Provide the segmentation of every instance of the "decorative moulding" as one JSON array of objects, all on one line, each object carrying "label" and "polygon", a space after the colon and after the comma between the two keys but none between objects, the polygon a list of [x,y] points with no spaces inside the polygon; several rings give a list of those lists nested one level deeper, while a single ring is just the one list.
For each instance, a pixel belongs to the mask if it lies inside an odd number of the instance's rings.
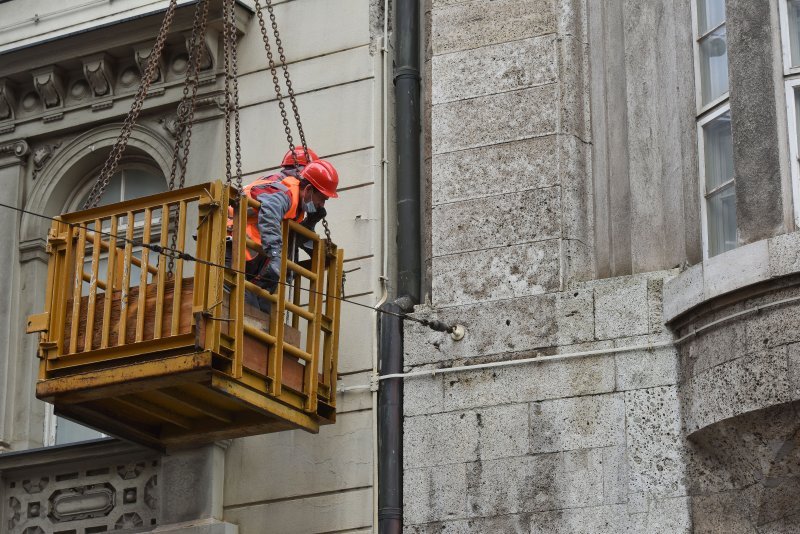
[{"label": "decorative moulding", "polygon": [[34,87],[40,98],[43,106],[45,110],[58,109],[64,106],[65,87],[63,74],[59,68],[54,65],[49,66],[32,72]]},{"label": "decorative moulding", "polygon": [[[147,42],[134,45],[134,59],[143,79],[145,74],[151,54],[153,53],[153,43]],[[150,83],[158,83],[164,81],[165,66],[163,56],[163,54],[158,60],[154,78]]]},{"label": "decorative moulding", "polygon": [[10,121],[15,119],[16,97],[16,89],[12,81],[5,78],[0,80],[0,121]]},{"label": "decorative moulding", "polygon": [[108,54],[102,53],[82,58],[83,66],[83,72],[95,98],[113,95],[113,81],[114,79],[113,60]]}]

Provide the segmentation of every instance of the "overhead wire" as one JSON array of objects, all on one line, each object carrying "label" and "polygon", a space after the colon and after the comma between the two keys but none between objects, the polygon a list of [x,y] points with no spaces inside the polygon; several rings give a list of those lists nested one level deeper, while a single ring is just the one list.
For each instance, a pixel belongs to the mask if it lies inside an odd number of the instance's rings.
[{"label": "overhead wire", "polygon": [[[12,210],[44,219],[65,224],[73,228],[77,228],[98,233],[98,234],[128,243],[134,246],[140,246],[170,259],[179,259],[221,269],[238,274],[249,275],[246,271],[241,271],[233,267],[219,264],[198,258],[177,249],[156,244],[145,243],[140,240],[132,239],[96,228],[89,228],[86,224],[68,222],[64,220],[0,202],[0,206]],[[414,322],[440,332],[453,334],[456,330],[456,326],[447,324],[441,321],[422,319],[403,313],[399,313],[349,300],[343,297],[328,294],[324,292],[301,287],[300,289],[310,294],[319,295],[353,305],[396,317],[402,320]],[[279,283],[291,288],[291,283],[278,281]]]}]

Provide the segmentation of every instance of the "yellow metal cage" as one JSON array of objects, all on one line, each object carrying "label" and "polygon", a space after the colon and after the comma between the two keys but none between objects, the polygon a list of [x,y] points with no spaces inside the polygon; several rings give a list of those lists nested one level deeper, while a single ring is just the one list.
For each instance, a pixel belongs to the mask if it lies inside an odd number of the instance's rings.
[{"label": "yellow metal cage", "polygon": [[[321,424],[335,423],[337,360],[343,251],[294,221],[284,221],[280,280],[274,294],[260,288],[245,276],[245,249],[260,253],[260,244],[247,240],[245,207],[234,189],[217,181],[61,216],[51,227],[48,242],[49,262],[45,312],[28,318],[28,332],[40,332],[37,397],[55,405],[55,413],[108,433],[160,449],[187,447],[224,439],[299,428],[316,433]],[[269,303],[267,311],[246,304],[246,291]],[[299,261],[295,241],[307,243],[308,259]],[[179,258],[160,253],[158,247],[187,254]],[[243,196],[250,210],[259,208],[256,201]],[[228,228],[228,213],[233,213],[233,228]]]}]

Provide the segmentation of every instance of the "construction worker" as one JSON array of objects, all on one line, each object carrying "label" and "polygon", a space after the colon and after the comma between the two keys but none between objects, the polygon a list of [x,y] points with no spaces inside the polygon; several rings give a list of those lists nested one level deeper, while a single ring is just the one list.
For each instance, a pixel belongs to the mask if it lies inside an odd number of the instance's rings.
[{"label": "construction worker", "polygon": [[[314,224],[325,215],[324,206],[327,198],[337,198],[338,173],[330,162],[323,160],[316,160],[304,166],[297,176],[293,173],[285,175],[281,173],[258,179],[245,188],[245,194],[260,202],[261,206],[256,214],[248,213],[246,233],[250,239],[261,243],[263,252],[256,254],[248,250],[246,258],[246,271],[248,280],[273,293],[279,279],[282,244],[281,224],[283,219],[291,219],[313,229]],[[246,300],[249,304],[256,305],[264,311],[269,311],[269,302],[247,292]]]}]

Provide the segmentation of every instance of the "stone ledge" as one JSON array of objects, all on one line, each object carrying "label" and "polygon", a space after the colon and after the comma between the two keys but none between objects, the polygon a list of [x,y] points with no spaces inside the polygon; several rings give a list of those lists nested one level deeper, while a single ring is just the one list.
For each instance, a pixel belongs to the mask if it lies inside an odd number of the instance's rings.
[{"label": "stone ledge", "polygon": [[663,304],[664,322],[669,323],[690,310],[707,301],[758,283],[794,274],[800,273],[800,232],[795,232],[752,243],[718,255],[691,267],[671,280],[665,282],[663,294]]}]

